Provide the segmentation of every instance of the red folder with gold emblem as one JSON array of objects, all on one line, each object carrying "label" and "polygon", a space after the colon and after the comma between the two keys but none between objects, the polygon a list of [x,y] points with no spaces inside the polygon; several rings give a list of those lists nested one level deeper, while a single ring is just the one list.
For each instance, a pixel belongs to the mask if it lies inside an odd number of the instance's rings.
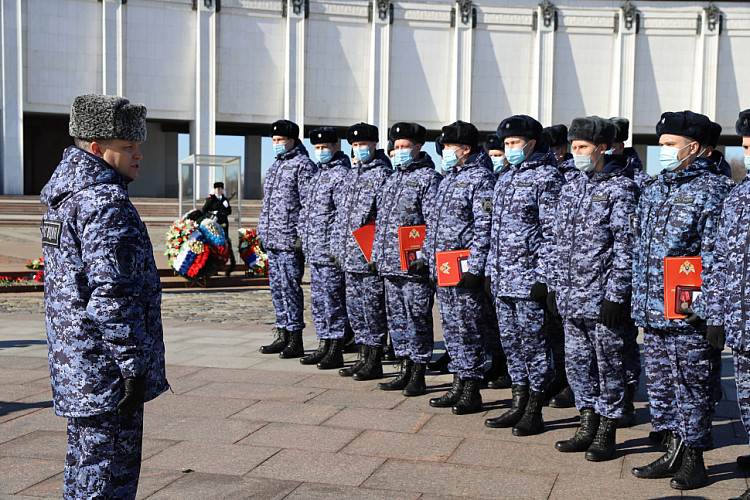
[{"label": "red folder with gold emblem", "polygon": [[418,225],[416,226],[403,226],[398,228],[398,234],[399,250],[401,262],[401,270],[405,271],[409,269],[409,264],[422,256],[421,251],[425,237],[426,225]]},{"label": "red folder with gold emblem", "polygon": [[702,279],[701,278],[702,266],[700,257],[666,257],[664,261],[664,291],[665,319],[683,319],[686,314],[685,310],[691,307],[693,301],[701,292]]},{"label": "red folder with gold emblem", "polygon": [[356,230],[352,231],[354,237],[368,262],[370,262],[376,226],[374,221],[363,226]]},{"label": "red folder with gold emblem", "polygon": [[452,251],[436,252],[436,265],[438,286],[454,286],[459,282],[461,278],[468,270],[468,260],[470,249]]}]

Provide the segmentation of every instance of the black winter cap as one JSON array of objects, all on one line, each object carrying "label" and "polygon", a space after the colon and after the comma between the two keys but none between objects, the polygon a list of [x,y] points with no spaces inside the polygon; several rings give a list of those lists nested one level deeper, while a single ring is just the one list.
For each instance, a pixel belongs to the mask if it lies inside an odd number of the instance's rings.
[{"label": "black winter cap", "polygon": [[389,132],[389,140],[393,142],[399,139],[407,139],[418,144],[424,144],[426,137],[426,129],[420,124],[413,122],[396,122],[391,128]]},{"label": "black winter cap", "polygon": [[558,124],[543,129],[540,138],[541,141],[551,146],[560,146],[568,144],[568,130],[566,126],[562,124]]},{"label": "black winter cap", "polygon": [[704,115],[685,110],[680,112],[666,112],[661,115],[661,119],[656,126],[656,132],[659,137],[664,134],[669,134],[690,137],[702,145],[708,144],[711,127],[711,120]]},{"label": "black winter cap", "polygon": [[543,129],[542,125],[532,117],[525,115],[514,115],[503,120],[497,128],[497,134],[500,139],[504,139],[507,137],[525,137],[529,139],[539,139]]},{"label": "black winter cap", "polygon": [[715,149],[717,147],[718,143],[722,130],[722,126],[716,122],[711,122],[711,126],[710,131],[708,142],[706,145],[710,147]]},{"label": "black winter cap", "polygon": [[610,120],[615,127],[616,131],[615,135],[614,142],[624,142],[628,139],[629,131],[629,120],[625,118],[621,117],[611,117]]},{"label": "black winter cap", "polygon": [[360,122],[360,123],[350,126],[347,132],[347,139],[350,144],[360,141],[366,141],[379,142],[379,132],[376,126]]},{"label": "black winter cap", "polygon": [[736,133],[741,136],[750,136],[750,109],[739,112],[739,116],[735,126]]},{"label": "black winter cap", "polygon": [[222,182],[215,182],[213,185],[214,188],[224,188],[224,183]]},{"label": "black winter cap", "polygon": [[442,132],[440,138],[442,144],[461,144],[476,147],[479,143],[479,133],[477,129],[473,124],[459,120],[451,124],[442,127]]},{"label": "black winter cap", "polygon": [[310,136],[309,136],[311,144],[336,144],[338,141],[338,135],[336,129],[332,127],[320,127],[310,131]]},{"label": "black winter cap", "polygon": [[568,140],[584,140],[598,145],[605,144],[609,150],[612,146],[615,136],[616,129],[611,120],[596,116],[576,117],[572,122],[568,132]]},{"label": "black winter cap", "polygon": [[505,147],[504,146],[504,142],[498,138],[497,134],[488,134],[485,144],[485,148],[487,151],[494,150],[499,150],[504,151]]},{"label": "black winter cap", "polygon": [[269,136],[279,136],[286,137],[290,139],[299,139],[299,126],[295,123],[288,120],[283,119],[277,121],[272,124],[270,129]]}]

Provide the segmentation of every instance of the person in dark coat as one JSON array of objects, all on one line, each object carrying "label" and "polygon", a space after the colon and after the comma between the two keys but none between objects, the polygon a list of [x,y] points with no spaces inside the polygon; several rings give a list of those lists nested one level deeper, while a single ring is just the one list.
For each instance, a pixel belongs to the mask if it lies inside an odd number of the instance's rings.
[{"label": "person in dark coat", "polygon": [[47,206],[41,228],[45,268],[45,311],[50,374],[55,414],[68,418],[68,444],[63,491],[64,498],[135,499],[137,491],[141,462],[143,423],[143,404],[167,390],[161,311],[161,287],[148,232],[128,197],[127,185],[138,177],[142,156],[138,145],[146,139],[146,106],[131,103],[121,96],[83,95],[75,98],[71,109],[69,131],[75,143],[64,151],[62,160],[41,193],[40,200]]},{"label": "person in dark coat", "polygon": [[229,203],[229,199],[224,196],[224,182],[215,182],[213,186],[215,191],[207,197],[201,210],[202,214],[206,215],[210,213],[215,215],[217,222],[224,232],[229,254],[230,266],[226,273],[226,277],[230,276],[236,265],[236,260],[229,235],[229,225],[228,216],[233,212]]}]

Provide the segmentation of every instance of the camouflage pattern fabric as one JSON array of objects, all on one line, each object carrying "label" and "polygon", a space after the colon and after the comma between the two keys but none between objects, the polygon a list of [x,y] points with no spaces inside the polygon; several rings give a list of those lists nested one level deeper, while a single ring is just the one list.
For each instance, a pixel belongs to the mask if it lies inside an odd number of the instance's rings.
[{"label": "camouflage pattern fabric", "polygon": [[750,436],[750,357],[747,352],[735,350],[733,353],[733,361],[735,378],[737,390],[737,397],[741,420],[747,434]]},{"label": "camouflage pattern fabric", "polygon": [[345,277],[344,272],[329,264],[324,265],[312,263],[310,267],[310,297],[312,317],[318,339],[340,339],[344,338],[347,322]]},{"label": "camouflage pattern fabric", "polygon": [[356,343],[376,347],[385,347],[388,331],[385,304],[385,296],[383,278],[373,274],[346,272],[346,309],[351,328],[354,332]]},{"label": "camouflage pattern fabric", "polygon": [[434,291],[427,279],[417,280],[410,278],[391,276],[386,276],[384,280],[386,303],[386,310],[388,330],[391,336],[395,353],[398,358],[407,358],[416,363],[428,363],[431,359],[434,343],[434,338],[432,308],[434,301]]},{"label": "camouflage pattern fabric", "polygon": [[304,302],[301,284],[304,271],[304,260],[302,256],[294,251],[281,251],[266,249],[268,257],[268,271],[269,285],[276,316],[275,327],[292,331],[301,330],[305,328],[304,317]]},{"label": "camouflage pattern fabric", "polygon": [[448,368],[450,372],[457,373],[461,379],[481,379],[484,373],[485,356],[484,326],[480,323],[483,315],[483,291],[466,289],[454,287],[437,287],[438,307],[442,324],[445,347],[451,358]]}]

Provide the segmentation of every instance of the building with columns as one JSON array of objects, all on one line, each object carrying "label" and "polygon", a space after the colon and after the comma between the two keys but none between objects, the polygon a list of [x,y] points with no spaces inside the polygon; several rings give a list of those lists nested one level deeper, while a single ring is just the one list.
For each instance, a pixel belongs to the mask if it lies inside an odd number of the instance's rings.
[{"label": "building with columns", "polygon": [[178,133],[189,133],[191,154],[216,154],[216,134],[245,136],[244,196],[260,197],[261,139],[271,122],[283,117],[296,121],[304,131],[323,124],[344,128],[362,120],[378,125],[384,145],[388,126],[397,121],[419,121],[435,136],[443,125],[458,119],[474,122],[482,132],[491,132],[506,115],[530,114],[546,125],[565,123],[580,115],[623,116],[631,120],[632,143],[639,148],[655,143],[654,127],[662,111],[689,109],[703,113],[724,126],[723,144],[739,144],[733,130],[738,111],[750,107],[750,64],[741,62],[750,52],[750,3],[733,1],[565,0],[457,0],[0,0],[0,131],[0,194],[38,194],[70,141],[67,132],[67,115],[74,96],[84,93],[120,94],[148,106],[148,138],[140,181],[131,186],[133,196],[177,197]]}]

